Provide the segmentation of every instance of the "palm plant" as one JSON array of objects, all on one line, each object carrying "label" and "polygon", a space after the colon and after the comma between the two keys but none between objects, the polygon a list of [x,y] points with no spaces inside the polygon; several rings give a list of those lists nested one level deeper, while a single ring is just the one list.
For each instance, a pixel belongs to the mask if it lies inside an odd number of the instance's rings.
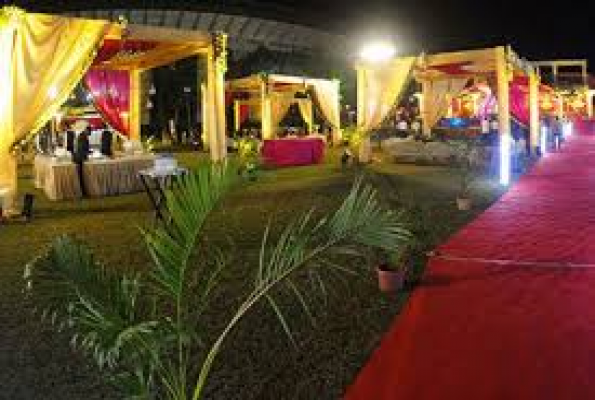
[{"label": "palm plant", "polygon": [[473,183],[474,183],[478,173],[477,153],[478,145],[477,141],[470,139],[458,139],[456,140],[449,140],[448,143],[454,151],[453,166],[457,173],[459,187],[457,195],[461,198],[469,198]]},{"label": "palm plant", "polygon": [[[182,180],[177,190],[167,193],[167,205],[172,217],[171,224],[142,232],[153,262],[149,271],[144,273],[124,274],[105,267],[96,261],[84,244],[68,237],[58,238],[44,255],[32,261],[24,270],[27,292],[34,303],[41,306],[41,315],[69,334],[73,345],[91,356],[107,377],[118,386],[125,397],[131,399],[201,399],[214,362],[228,336],[243,318],[259,303],[266,302],[276,314],[286,333],[291,337],[290,325],[277,303],[275,293],[289,293],[308,316],[310,303],[298,275],[306,271],[322,288],[327,271],[343,274],[356,272],[347,267],[333,263],[328,257],[333,253],[360,254],[368,247],[393,252],[409,237],[397,214],[383,209],[380,205],[373,190],[358,180],[337,211],[318,220],[310,210],[287,225],[274,243],[267,227],[262,244],[259,260],[251,289],[212,343],[205,343],[204,314],[220,281],[220,273],[228,263],[226,252],[201,245],[204,223],[220,201],[232,181],[230,169],[223,166],[202,167]],[[192,257],[199,250],[199,257]]]}]

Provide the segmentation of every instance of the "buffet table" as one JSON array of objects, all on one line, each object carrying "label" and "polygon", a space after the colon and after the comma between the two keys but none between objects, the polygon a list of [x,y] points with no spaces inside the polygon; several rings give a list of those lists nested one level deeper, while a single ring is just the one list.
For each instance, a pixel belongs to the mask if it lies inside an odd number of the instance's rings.
[{"label": "buffet table", "polygon": [[[83,175],[87,194],[91,197],[100,197],[143,191],[142,183],[138,177],[139,172],[154,165],[154,155],[133,155],[110,159],[98,159],[86,161],[83,165]],[[70,161],[60,161],[50,156],[37,155],[34,163],[35,175],[35,186],[42,189],[50,200],[64,200],[80,198],[82,194],[76,164]]]},{"label": "buffet table", "polygon": [[43,190],[47,197],[51,200],[73,199],[80,198],[82,194],[77,173],[76,165],[70,161],[59,161],[50,156],[38,155],[34,161],[35,187]]},{"label": "buffet table", "polygon": [[325,144],[323,139],[317,138],[288,138],[286,139],[279,139],[265,140],[262,149],[262,154],[265,164],[277,166],[296,166],[317,164],[322,162],[324,155],[324,150]]}]

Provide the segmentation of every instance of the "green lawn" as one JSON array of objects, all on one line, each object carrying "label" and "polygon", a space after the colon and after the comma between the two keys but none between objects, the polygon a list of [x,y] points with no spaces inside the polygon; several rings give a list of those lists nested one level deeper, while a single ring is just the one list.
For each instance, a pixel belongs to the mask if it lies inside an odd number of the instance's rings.
[{"label": "green lawn", "polygon": [[[149,262],[138,228],[152,223],[151,208],[145,194],[69,202],[48,203],[41,192],[36,191],[35,218],[31,224],[14,222],[0,226],[0,372],[0,399],[85,399],[118,398],[102,383],[97,371],[80,356],[70,350],[65,337],[39,322],[23,299],[21,278],[24,265],[60,234],[69,233],[85,240],[105,263],[116,268],[144,270]],[[441,167],[408,166],[379,162],[363,170],[340,169],[335,154],[325,165],[265,171],[255,183],[242,182],[236,187],[209,221],[206,229],[209,240],[218,245],[232,245],[234,260],[226,273],[209,319],[213,334],[245,293],[251,279],[264,227],[270,222],[274,233],[298,213],[313,207],[321,213],[334,209],[349,189],[356,175],[363,172],[367,180],[377,187],[386,206],[406,209],[405,216],[421,242],[416,259],[415,271],[419,274],[424,266],[423,251],[442,241],[484,209],[500,195],[501,190],[495,185],[481,179],[476,192],[477,200],[473,212],[458,212],[454,207],[455,181],[450,171]],[[407,294],[393,297],[380,294],[376,287],[375,276],[371,268],[360,277],[334,283],[327,298],[319,296],[316,327],[309,326],[305,318],[289,309],[298,344],[297,348],[291,348],[273,312],[261,306],[245,320],[231,338],[217,362],[209,383],[209,399],[337,399],[353,379],[406,299]],[[32,191],[31,168],[26,166],[20,170],[22,188]],[[178,154],[182,163],[191,166],[200,159],[193,153]]]}]

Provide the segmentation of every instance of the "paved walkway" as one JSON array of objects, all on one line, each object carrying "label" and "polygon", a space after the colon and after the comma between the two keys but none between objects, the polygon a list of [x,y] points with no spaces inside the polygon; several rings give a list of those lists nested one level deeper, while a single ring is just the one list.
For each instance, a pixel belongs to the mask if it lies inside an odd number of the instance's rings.
[{"label": "paved walkway", "polygon": [[438,249],[438,255],[431,259],[424,281],[346,394],[348,400],[416,400],[595,399],[595,136],[573,136],[562,150],[543,159],[492,207]]}]

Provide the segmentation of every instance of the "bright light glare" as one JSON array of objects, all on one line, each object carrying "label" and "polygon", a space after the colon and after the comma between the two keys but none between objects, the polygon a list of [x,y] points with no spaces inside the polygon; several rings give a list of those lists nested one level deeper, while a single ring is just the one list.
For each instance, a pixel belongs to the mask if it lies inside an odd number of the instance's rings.
[{"label": "bright light glare", "polygon": [[365,45],[362,49],[360,55],[361,58],[366,61],[376,63],[385,62],[391,59],[395,56],[396,52],[395,47],[391,44],[387,42],[375,42]]},{"label": "bright light glare", "polygon": [[58,89],[54,86],[53,86],[49,88],[48,93],[48,97],[52,100],[56,99],[56,98],[58,94]]},{"label": "bright light glare", "polygon": [[511,153],[510,148],[511,144],[510,137],[504,134],[501,139],[500,148],[500,183],[505,186],[510,183],[510,169],[511,165],[510,161]]},{"label": "bright light glare", "polygon": [[540,143],[541,153],[544,157],[547,153],[547,144],[548,128],[544,126],[544,127],[541,128],[541,134]]},{"label": "bright light glare", "polygon": [[563,134],[564,138],[567,138],[571,136],[572,134],[573,126],[572,128],[572,123],[567,121],[563,125]]}]

